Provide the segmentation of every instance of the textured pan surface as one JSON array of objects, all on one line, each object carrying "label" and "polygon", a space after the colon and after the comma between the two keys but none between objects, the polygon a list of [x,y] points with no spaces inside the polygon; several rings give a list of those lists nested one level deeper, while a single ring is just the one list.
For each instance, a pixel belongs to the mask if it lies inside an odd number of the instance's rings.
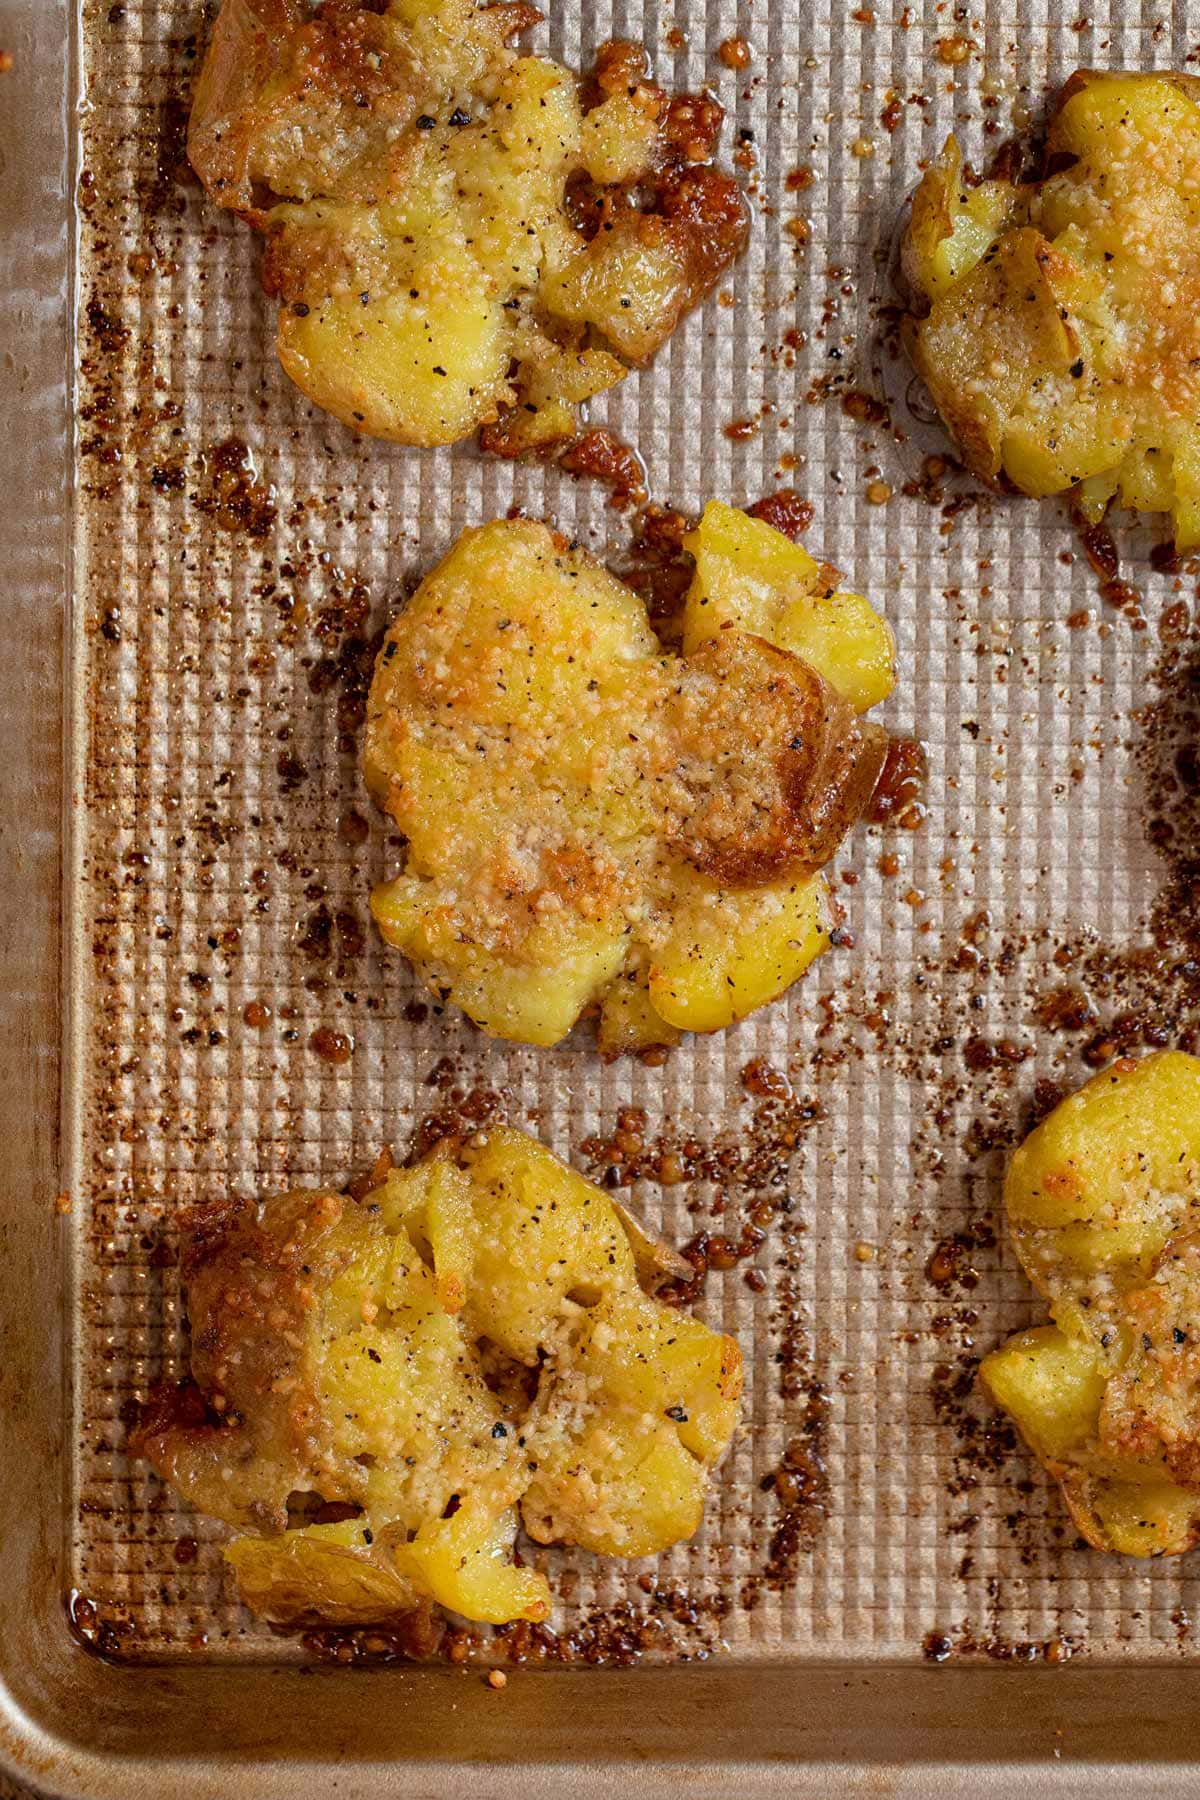
[{"label": "textured pan surface", "polygon": [[[1031,1460],[979,1434],[971,1361],[1037,1310],[998,1233],[999,1170],[1042,1079],[1081,1079],[1088,1028],[1048,1033],[1035,1011],[1066,980],[1060,947],[1088,932],[1123,959],[1164,879],[1144,826],[1160,746],[1131,713],[1148,698],[1173,580],[1148,568],[1149,534],[1123,537],[1150,628],[1106,606],[1061,508],[989,501],[951,512],[904,488],[938,440],[907,413],[905,373],[877,364],[892,247],[906,194],[952,124],[979,162],[1077,65],[1187,66],[1200,11],[1059,7],[991,0],[958,21],[947,8],[788,4],[630,9],[558,5],[529,41],[575,62],[611,33],[644,37],[664,79],[713,87],[729,108],[724,154],[743,140],[757,210],[751,250],[715,300],[594,413],[639,448],[655,500],[693,512],[712,494],[740,503],[793,484],[815,509],[806,541],[886,610],[900,641],[900,682],[888,720],[927,742],[929,818],[920,830],[861,830],[840,860],[849,935],[784,1002],[727,1035],[687,1042],[660,1068],[598,1062],[588,1029],[552,1053],[506,1048],[426,1008],[401,959],[383,953],[369,925],[365,895],[396,855],[357,778],[354,698],[364,641],[460,528],[523,505],[607,556],[627,546],[628,525],[599,488],[544,469],[359,442],[308,407],[277,367],[252,235],[182,182],[181,131],[205,11],[192,0],[90,0],[83,6],[73,748],[81,791],[66,891],[73,947],[64,1162],[76,1282],[69,1573],[87,1631],[122,1659],[204,1663],[300,1657],[238,1611],[213,1532],[123,1456],[131,1403],[186,1368],[172,1225],[182,1205],[228,1187],[249,1194],[350,1175],[388,1142],[404,1152],[422,1118],[475,1091],[591,1172],[623,1106],[643,1108],[647,1146],[697,1144],[706,1174],[672,1186],[641,1178],[622,1196],[678,1241],[704,1229],[736,1239],[755,1206],[765,1238],[753,1259],[710,1273],[699,1310],[742,1340],[747,1366],[746,1430],[723,1470],[701,1538],[643,1571],[557,1554],[546,1560],[562,1600],[555,1624],[614,1648],[613,1606],[626,1605],[651,1654],[694,1654],[723,1642],[731,1659],[918,1661],[929,1637],[1037,1657],[1064,1641],[1091,1661],[1188,1656],[1193,1564],[1117,1564],[1080,1552]],[[795,1439],[824,1462],[796,1516],[794,1555],[773,1473]],[[1125,1007],[1124,973],[1093,980],[1100,1025]],[[324,1027],[354,1039],[349,1061],[327,1062],[309,1042]],[[716,46],[736,32],[753,46],[748,70],[725,70]],[[861,403],[845,393],[889,393],[902,442]],[[764,1097],[762,1065],[787,1076],[793,1100]],[[784,228],[798,215],[811,223],[806,247]]]}]

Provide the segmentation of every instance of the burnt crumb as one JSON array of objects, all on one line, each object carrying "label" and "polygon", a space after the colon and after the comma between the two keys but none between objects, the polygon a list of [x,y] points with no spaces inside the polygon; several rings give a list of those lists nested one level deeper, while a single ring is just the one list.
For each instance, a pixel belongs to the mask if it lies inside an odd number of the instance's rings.
[{"label": "burnt crumb", "polygon": [[314,1030],[309,1039],[309,1047],[321,1060],[334,1065],[343,1065],[350,1061],[354,1052],[354,1042],[350,1034],[325,1026]]},{"label": "burnt crumb", "polygon": [[365,925],[350,908],[332,908],[323,900],[317,905],[304,922],[296,941],[296,947],[309,963],[333,963],[335,976],[343,979],[349,972],[350,966],[364,954],[367,942]]},{"label": "burnt crumb", "polygon": [[787,1075],[758,1058],[743,1069],[743,1085],[754,1109],[739,1129],[719,1133],[711,1140],[690,1134],[648,1134],[646,1114],[638,1107],[621,1108],[611,1133],[586,1137],[578,1147],[591,1177],[611,1192],[648,1179],[670,1189],[683,1184],[712,1184],[720,1192],[706,1208],[721,1227],[700,1229],[680,1249],[694,1271],[692,1278],[666,1284],[660,1296],[672,1304],[689,1304],[702,1292],[710,1271],[727,1272],[755,1255],[779,1221],[790,1221],[793,1204],[789,1181],[792,1159],[801,1141],[824,1114],[815,1099],[794,1093]]},{"label": "burnt crumb", "polygon": [[920,499],[930,506],[940,509],[945,506],[955,506],[963,498],[969,501],[978,497],[959,497],[947,502],[945,485],[948,480],[966,475],[965,464],[948,452],[930,454],[923,459],[918,477],[907,481],[902,485],[901,492],[905,497]]},{"label": "burnt crumb", "polygon": [[794,542],[808,529],[814,516],[814,509],[811,502],[801,496],[794,487],[780,489],[755,501],[745,509],[751,516],[763,520]]},{"label": "burnt crumb", "polygon": [[1194,625],[1187,636],[1169,643],[1152,674],[1157,696],[1140,712],[1141,739],[1134,756],[1142,778],[1149,821],[1146,834],[1162,860],[1164,877],[1150,913],[1151,938],[1157,957],[1152,964],[1154,975],[1166,973],[1179,1010],[1173,1039],[1184,1048],[1194,1047],[1200,1019],[1200,764],[1196,747],[1200,740],[1200,633]]},{"label": "burnt crumb", "polygon": [[741,36],[734,36],[725,39],[719,44],[717,52],[720,61],[727,69],[738,71],[745,69],[750,63],[752,59],[751,45]]},{"label": "burnt crumb", "polygon": [[643,502],[646,498],[645,471],[637,452],[605,428],[597,428],[576,436],[559,454],[559,466],[570,473],[589,477],[610,488],[614,504],[623,506]]},{"label": "burnt crumb", "polygon": [[208,485],[193,499],[197,509],[212,516],[222,530],[254,540],[265,538],[275,525],[277,514],[274,487],[257,478],[248,446],[238,438],[230,437],[208,448],[201,458],[202,477]]},{"label": "burnt crumb", "polygon": [[162,494],[180,493],[186,488],[186,468],[181,462],[168,466],[156,465],[152,468],[150,478],[151,485],[155,492]]},{"label": "burnt crumb", "polygon": [[887,422],[889,416],[886,404],[880,399],[870,394],[857,389],[850,389],[842,394],[841,406],[844,413],[860,424],[882,424]]},{"label": "burnt crumb", "polygon": [[1081,541],[1090,566],[1103,583],[1116,578],[1119,566],[1119,553],[1111,531],[1103,524],[1089,525],[1081,524]]},{"label": "burnt crumb", "polygon": [[124,1661],[131,1652],[136,1631],[133,1621],[126,1617],[122,1609],[94,1601],[73,1588],[65,1597],[68,1625],[72,1638],[87,1651],[107,1661]]},{"label": "burnt crumb", "polygon": [[752,1610],[764,1589],[779,1592],[794,1582],[800,1557],[812,1550],[824,1526],[830,1505],[830,1486],[824,1457],[830,1411],[830,1396],[819,1380],[808,1378],[797,1434],[789,1440],[779,1467],[761,1480],[761,1490],[772,1497],[779,1509],[769,1528],[765,1560],[743,1585],[740,1603]]},{"label": "burnt crumb", "polygon": [[[947,1492],[954,1498],[972,1494],[980,1487],[983,1476],[1002,1473],[1018,1448],[1015,1430],[1004,1415],[997,1414],[979,1394],[976,1378],[980,1357],[971,1349],[964,1349],[953,1362],[940,1362],[934,1366],[929,1383],[929,1400],[935,1422],[949,1433],[953,1447]],[[969,1309],[952,1322],[969,1335],[976,1317]]]},{"label": "burnt crumb", "polygon": [[977,1035],[971,1035],[963,1046],[963,1059],[968,1069],[978,1073],[1003,1065],[1016,1066],[1032,1056],[1032,1046],[1016,1044],[1007,1038],[994,1042]]},{"label": "burnt crumb", "polygon": [[764,1059],[756,1058],[744,1065],[741,1074],[742,1085],[747,1093],[757,1098],[784,1101],[790,1101],[793,1097],[792,1083],[786,1073],[774,1067]]},{"label": "burnt crumb", "polygon": [[186,196],[180,189],[198,188],[199,184],[188,159],[187,138],[190,103],[183,94],[170,94],[163,102],[159,112],[152,169],[138,181],[139,198],[145,215],[149,220],[168,209],[181,214],[186,203]]},{"label": "burnt crumb", "polygon": [[177,1251],[173,1240],[164,1234],[159,1236],[153,1241],[148,1254],[148,1264],[153,1269],[166,1269],[174,1266],[177,1259]]},{"label": "burnt crumb", "polygon": [[576,1627],[559,1632],[546,1625],[521,1621],[495,1629],[493,1646],[511,1666],[535,1663],[576,1663],[593,1666],[628,1667],[669,1656],[672,1661],[704,1660],[714,1652],[722,1623],[732,1608],[726,1596],[696,1597],[683,1590],[656,1586],[650,1577],[641,1578],[646,1603],[620,1602],[608,1609],[591,1611]]},{"label": "burnt crumb", "polygon": [[694,558],[683,548],[683,538],[695,522],[680,512],[650,504],[639,512],[635,521],[629,551],[614,566],[614,573],[644,599],[652,625],[666,641],[679,635],[678,618],[695,570]]},{"label": "burnt crumb", "polygon": [[930,1630],[922,1640],[922,1654],[927,1663],[943,1663],[953,1658],[984,1659],[1006,1663],[1028,1664],[1043,1662],[1052,1667],[1064,1664],[1080,1651],[1082,1647],[1077,1637],[1058,1635],[1046,1640],[1016,1640],[997,1635],[978,1636],[964,1630],[955,1636],[939,1630]]},{"label": "burnt crumb", "polygon": [[946,1292],[956,1286],[968,1291],[978,1286],[980,1277],[971,1260],[977,1250],[995,1248],[997,1235],[988,1220],[977,1220],[967,1228],[944,1237],[931,1254],[926,1265],[926,1277],[935,1288]]},{"label": "burnt crumb", "polygon": [[1027,1135],[1061,1103],[1069,1091],[1064,1083],[1042,1078],[1036,1082],[1028,1107],[1027,1115],[1023,1118],[1021,1128],[1022,1135]]},{"label": "burnt crumb", "polygon": [[[335,589],[334,598],[320,611],[313,628],[324,652],[309,670],[308,685],[315,696],[335,692],[339,751],[348,756],[356,754],[358,734],[366,720],[367,701],[375,664],[384,647],[385,628],[369,633],[364,629],[369,622],[369,596],[361,584],[354,584],[346,595]],[[348,830],[362,833],[357,841],[365,841],[364,819],[361,826],[349,825]]]},{"label": "burnt crumb", "polygon": [[1158,573],[1168,575],[1176,575],[1182,573],[1184,568],[1184,559],[1172,540],[1155,545],[1151,550],[1149,559],[1151,567]]},{"label": "burnt crumb", "polygon": [[1113,534],[1104,523],[1089,525],[1076,513],[1075,522],[1088,563],[1098,579],[1100,597],[1126,617],[1135,629],[1144,629],[1146,622],[1143,610],[1143,597],[1139,590],[1119,577],[1119,554]]},{"label": "burnt crumb", "polygon": [[312,1628],[302,1633],[300,1641],[307,1654],[317,1663],[347,1668],[431,1661],[442,1654],[447,1647],[450,1629],[444,1617],[432,1603],[423,1603],[412,1612],[385,1626],[354,1628]]},{"label": "burnt crumb", "polygon": [[276,762],[276,769],[279,779],[280,791],[285,794],[292,794],[307,780],[309,771],[302,759],[292,753],[283,752],[279,755]]},{"label": "burnt crumb", "polygon": [[692,1266],[694,1273],[690,1279],[679,1278],[663,1283],[658,1290],[658,1297],[669,1305],[690,1306],[702,1294],[709,1271],[716,1270],[722,1272],[735,1268],[739,1262],[755,1255],[765,1241],[766,1233],[764,1228],[747,1220],[736,1238],[723,1234],[697,1233],[679,1247],[681,1256]]},{"label": "burnt crumb", "polygon": [[103,303],[98,295],[93,294],[85,307],[85,323],[96,350],[105,357],[116,358],[122,354],[130,340],[130,329]]},{"label": "burnt crumb", "polygon": [[456,1066],[449,1059],[443,1059],[430,1081],[439,1088],[441,1104],[422,1118],[418,1124],[414,1156],[420,1158],[442,1140],[471,1135],[491,1124],[515,1122],[519,1116],[516,1098],[507,1088],[492,1089],[476,1085],[466,1090],[454,1081]]},{"label": "burnt crumb", "polygon": [[1037,1019],[1044,1029],[1054,1032],[1080,1032],[1096,1024],[1098,1015],[1090,998],[1081,988],[1071,984],[1064,984],[1048,992],[1037,1008]]}]

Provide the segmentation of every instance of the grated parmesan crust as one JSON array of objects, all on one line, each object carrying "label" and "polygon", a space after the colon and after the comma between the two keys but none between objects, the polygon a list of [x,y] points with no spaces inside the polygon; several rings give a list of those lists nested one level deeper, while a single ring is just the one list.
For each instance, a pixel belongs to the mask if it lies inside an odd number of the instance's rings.
[{"label": "grated parmesan crust", "polygon": [[[629,979],[652,1000],[667,966],[713,964],[743,935],[751,952],[774,918],[819,897],[812,883],[871,794],[883,756],[883,733],[859,722],[853,707],[801,657],[729,625],[681,656],[663,649],[650,627],[641,600],[614,577],[541,524],[514,520],[470,531],[424,583],[390,630],[379,658],[368,707],[363,763],[369,788],[407,839],[405,870],[373,896],[373,911],[386,938],[410,955],[435,987],[496,1035],[552,1043]],[[774,964],[763,971],[763,999],[779,992]],[[673,1021],[659,1009],[659,1034]]]}]

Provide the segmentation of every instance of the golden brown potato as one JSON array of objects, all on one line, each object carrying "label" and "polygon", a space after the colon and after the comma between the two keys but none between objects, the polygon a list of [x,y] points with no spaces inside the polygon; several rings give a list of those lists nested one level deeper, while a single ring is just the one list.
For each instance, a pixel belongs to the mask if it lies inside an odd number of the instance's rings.
[{"label": "golden brown potato", "polygon": [[1122,1059],[1057,1108],[1018,1151],[1009,1170],[1005,1204],[1021,1264],[1050,1303],[1053,1324],[1019,1333],[983,1362],[980,1377],[1061,1486],[1076,1525],[1093,1546],[1139,1556],[1178,1553],[1200,1542],[1200,1059],[1168,1051],[1137,1062]]},{"label": "golden brown potato", "polygon": [[920,184],[904,246],[904,268],[924,313],[905,322],[911,356],[973,472],[1035,496],[1070,491],[1087,520],[1097,522],[1110,502],[1170,516],[1180,548],[1200,543],[1200,80],[1171,73],[1081,73],[1066,83],[1049,125],[1046,179],[1020,185],[1004,179],[966,185],[954,139]]},{"label": "golden brown potato", "polygon": [[587,89],[553,61],[517,54],[508,41],[541,16],[523,0],[480,6],[473,0],[322,0],[224,0],[196,91],[189,134],[190,158],[212,198],[267,234],[263,286],[279,301],[278,348],[286,372],[315,403],[366,435],[417,445],[446,444],[490,426],[489,446],[510,455],[570,437],[576,404],[621,380],[629,363],[648,359],[744,247],[749,218],[737,184],[706,164],[722,117],[715,101],[669,97],[647,79],[644,53],[630,44],[607,45]]},{"label": "golden brown potato", "polygon": [[685,609],[688,654],[667,653],[652,632],[642,601],[614,576],[539,523],[502,521],[465,533],[394,623],[381,651],[369,700],[363,763],[368,786],[407,839],[404,870],[374,894],[371,907],[385,939],[408,954],[436,990],[494,1035],[544,1045],[562,1039],[585,1010],[599,1005],[603,1049],[670,1043],[681,1030],[717,1030],[781,993],[826,945],[830,913],[820,872],[872,792],[884,753],[885,735],[856,714],[891,686],[892,642],[887,626],[857,596],[835,595],[811,557],[763,522],[712,503],[691,541],[698,569]]},{"label": "golden brown potato", "polygon": [[370,1623],[396,1617],[432,1601],[472,1619],[494,1622],[545,1617],[550,1593],[544,1575],[511,1559],[519,1518],[539,1543],[566,1541],[612,1555],[650,1555],[697,1530],[709,1474],[726,1450],[737,1419],[742,1367],[737,1345],[645,1292],[638,1276],[670,1259],[599,1190],[522,1133],[502,1127],[439,1146],[415,1167],[391,1171],[361,1202],[333,1192],[285,1194],[258,1210],[239,1200],[200,1208],[186,1221],[184,1267],[192,1332],[192,1383],[154,1397],[131,1445],[191,1503],[239,1531],[226,1553],[248,1605],[278,1622]]}]

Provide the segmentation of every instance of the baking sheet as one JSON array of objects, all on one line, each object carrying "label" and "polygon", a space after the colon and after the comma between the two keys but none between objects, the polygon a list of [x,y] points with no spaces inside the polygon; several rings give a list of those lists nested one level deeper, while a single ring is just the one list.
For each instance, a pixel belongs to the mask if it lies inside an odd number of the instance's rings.
[{"label": "baking sheet", "polygon": [[[907,193],[952,124],[978,163],[1076,66],[1188,66],[1200,12],[1030,6],[838,8],[829,20],[805,6],[558,7],[529,42],[575,63],[613,32],[646,39],[661,78],[714,89],[729,107],[724,154],[741,144],[757,212],[751,252],[656,361],[592,410],[642,453],[654,500],[688,510],[795,485],[815,508],[806,542],[885,608],[899,639],[900,684],[885,717],[929,747],[928,819],[919,830],[860,829],[839,860],[847,937],[786,1000],[723,1036],[686,1042],[661,1068],[598,1062],[587,1027],[550,1053],[500,1045],[426,1006],[403,962],[375,942],[365,896],[396,855],[358,780],[354,726],[364,643],[460,528],[523,505],[608,556],[627,548],[630,524],[597,488],[543,468],[359,442],[310,408],[277,368],[253,236],[182,179],[181,130],[206,11],[187,0],[91,0],[82,7],[78,403],[73,748],[80,789],[67,889],[73,944],[65,1151],[76,1295],[70,1583],[79,1633],[124,1661],[294,1661],[312,1652],[249,1621],[221,1570],[218,1530],[197,1519],[123,1453],[133,1406],[156,1380],[187,1371],[173,1233],[180,1207],[219,1190],[264,1194],[361,1171],[385,1142],[406,1151],[422,1118],[474,1094],[593,1173],[625,1107],[641,1108],[649,1163],[663,1147],[703,1173],[680,1184],[642,1177],[621,1194],[678,1241],[704,1229],[736,1237],[755,1208],[766,1238],[754,1259],[710,1274],[699,1311],[741,1339],[748,1371],[745,1425],[696,1542],[638,1566],[539,1550],[561,1599],[552,1624],[578,1656],[879,1661],[971,1656],[1105,1661],[1190,1656],[1194,1589],[1186,1561],[1141,1568],[1076,1550],[1056,1498],[971,1392],[973,1359],[1038,1311],[1002,1240],[997,1200],[1005,1152],[1052,1081],[1084,1077],[1083,1046],[1163,979],[1129,962],[1167,873],[1145,829],[1173,779],[1162,722],[1138,722],[1133,710],[1182,686],[1154,687],[1162,616],[1193,584],[1149,567],[1150,532],[1119,534],[1148,628],[1105,604],[1061,508],[989,501],[923,463],[939,440],[887,350],[895,233]],[[1099,1015],[1082,1029],[1048,1031],[1035,1016],[1050,992],[1080,979]],[[808,1460],[791,1531],[773,1476],[797,1440]],[[322,1026],[351,1035],[353,1057],[334,1066],[309,1047]],[[736,32],[754,51],[746,72],[726,71],[715,48]],[[805,247],[785,227],[797,215],[811,223]],[[886,397],[891,423],[853,397]]]}]

